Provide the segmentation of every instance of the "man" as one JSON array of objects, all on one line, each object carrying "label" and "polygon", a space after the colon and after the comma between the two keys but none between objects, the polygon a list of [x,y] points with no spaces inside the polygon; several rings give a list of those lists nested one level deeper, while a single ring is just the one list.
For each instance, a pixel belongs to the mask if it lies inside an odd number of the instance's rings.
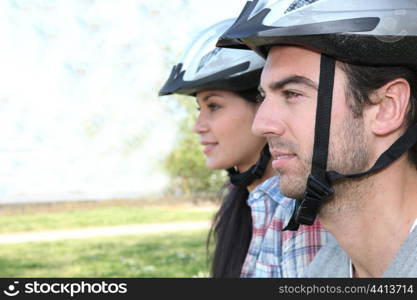
[{"label": "man", "polygon": [[273,157],[273,168],[281,175],[280,188],[284,195],[298,199],[293,217],[287,228],[295,231],[300,224],[312,224],[317,214],[322,224],[336,239],[322,248],[310,266],[306,275],[316,277],[417,277],[417,154],[417,99],[417,2],[408,0],[343,1],[331,0],[281,0],[271,5],[269,10],[258,10],[258,1],[248,2],[236,23],[220,38],[219,45],[227,46],[229,41],[238,40],[267,58],[260,84],[262,103],[254,120],[253,132],[266,137]]}]

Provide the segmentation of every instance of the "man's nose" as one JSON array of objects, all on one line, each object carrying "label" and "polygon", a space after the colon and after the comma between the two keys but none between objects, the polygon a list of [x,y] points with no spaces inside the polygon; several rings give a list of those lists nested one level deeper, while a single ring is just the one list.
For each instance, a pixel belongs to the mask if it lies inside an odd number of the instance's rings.
[{"label": "man's nose", "polygon": [[271,101],[265,99],[262,103],[258,109],[253,122],[252,126],[252,130],[253,134],[260,136],[264,136],[273,134],[274,135],[284,135],[285,129],[281,120],[282,115],[282,111]]}]

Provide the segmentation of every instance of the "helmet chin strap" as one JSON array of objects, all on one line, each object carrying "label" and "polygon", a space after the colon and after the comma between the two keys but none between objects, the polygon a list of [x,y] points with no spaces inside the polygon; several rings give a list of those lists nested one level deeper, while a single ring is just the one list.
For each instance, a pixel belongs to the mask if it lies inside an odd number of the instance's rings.
[{"label": "helmet chin strap", "polygon": [[266,144],[261,152],[260,158],[258,160],[255,165],[254,165],[246,171],[242,173],[238,172],[234,167],[227,169],[228,175],[232,184],[239,187],[246,188],[257,179],[261,178],[264,174],[270,160],[271,156],[269,149],[268,144]]},{"label": "helmet chin strap", "polygon": [[300,224],[311,225],[314,223],[317,214],[322,201],[330,197],[334,194],[334,190],[331,186],[326,177],[326,173],[328,156],[328,151],[331,116],[333,91],[335,72],[335,60],[323,54],[321,57],[319,85],[316,112],[315,134],[311,172],[308,178],[304,199],[297,200],[293,214],[288,224],[283,230],[298,230]]},{"label": "helmet chin strap", "polygon": [[307,180],[306,191],[303,199],[297,199],[292,217],[284,230],[290,230],[297,231],[300,225],[312,225],[324,200],[331,198],[335,192],[331,185],[338,180],[346,178],[359,178],[376,172],[388,166],[402,155],[417,143],[417,124],[413,125],[395,142],[378,159],[372,168],[365,172],[354,174],[344,175],[334,171],[327,171],[328,150],[333,89],[334,85],[335,60],[325,55],[321,55],[320,78],[316,114],[316,118],[314,146],[311,172]]}]

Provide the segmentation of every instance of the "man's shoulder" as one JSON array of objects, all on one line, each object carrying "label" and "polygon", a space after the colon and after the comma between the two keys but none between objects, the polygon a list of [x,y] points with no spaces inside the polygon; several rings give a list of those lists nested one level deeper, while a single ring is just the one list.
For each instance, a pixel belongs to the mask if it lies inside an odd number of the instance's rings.
[{"label": "man's shoulder", "polygon": [[328,241],[319,251],[311,263],[308,267],[306,271],[306,277],[345,277],[345,278],[350,276],[349,267],[349,258],[347,254],[340,247],[334,237],[329,234]]}]

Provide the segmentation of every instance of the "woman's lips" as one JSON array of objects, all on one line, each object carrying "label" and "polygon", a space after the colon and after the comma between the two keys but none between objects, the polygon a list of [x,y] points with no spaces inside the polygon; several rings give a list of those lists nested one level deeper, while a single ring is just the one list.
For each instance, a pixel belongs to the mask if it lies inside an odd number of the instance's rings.
[{"label": "woman's lips", "polygon": [[206,155],[210,153],[218,144],[219,143],[204,143],[204,145],[203,143],[204,147],[203,151],[205,155],[206,153]]}]

